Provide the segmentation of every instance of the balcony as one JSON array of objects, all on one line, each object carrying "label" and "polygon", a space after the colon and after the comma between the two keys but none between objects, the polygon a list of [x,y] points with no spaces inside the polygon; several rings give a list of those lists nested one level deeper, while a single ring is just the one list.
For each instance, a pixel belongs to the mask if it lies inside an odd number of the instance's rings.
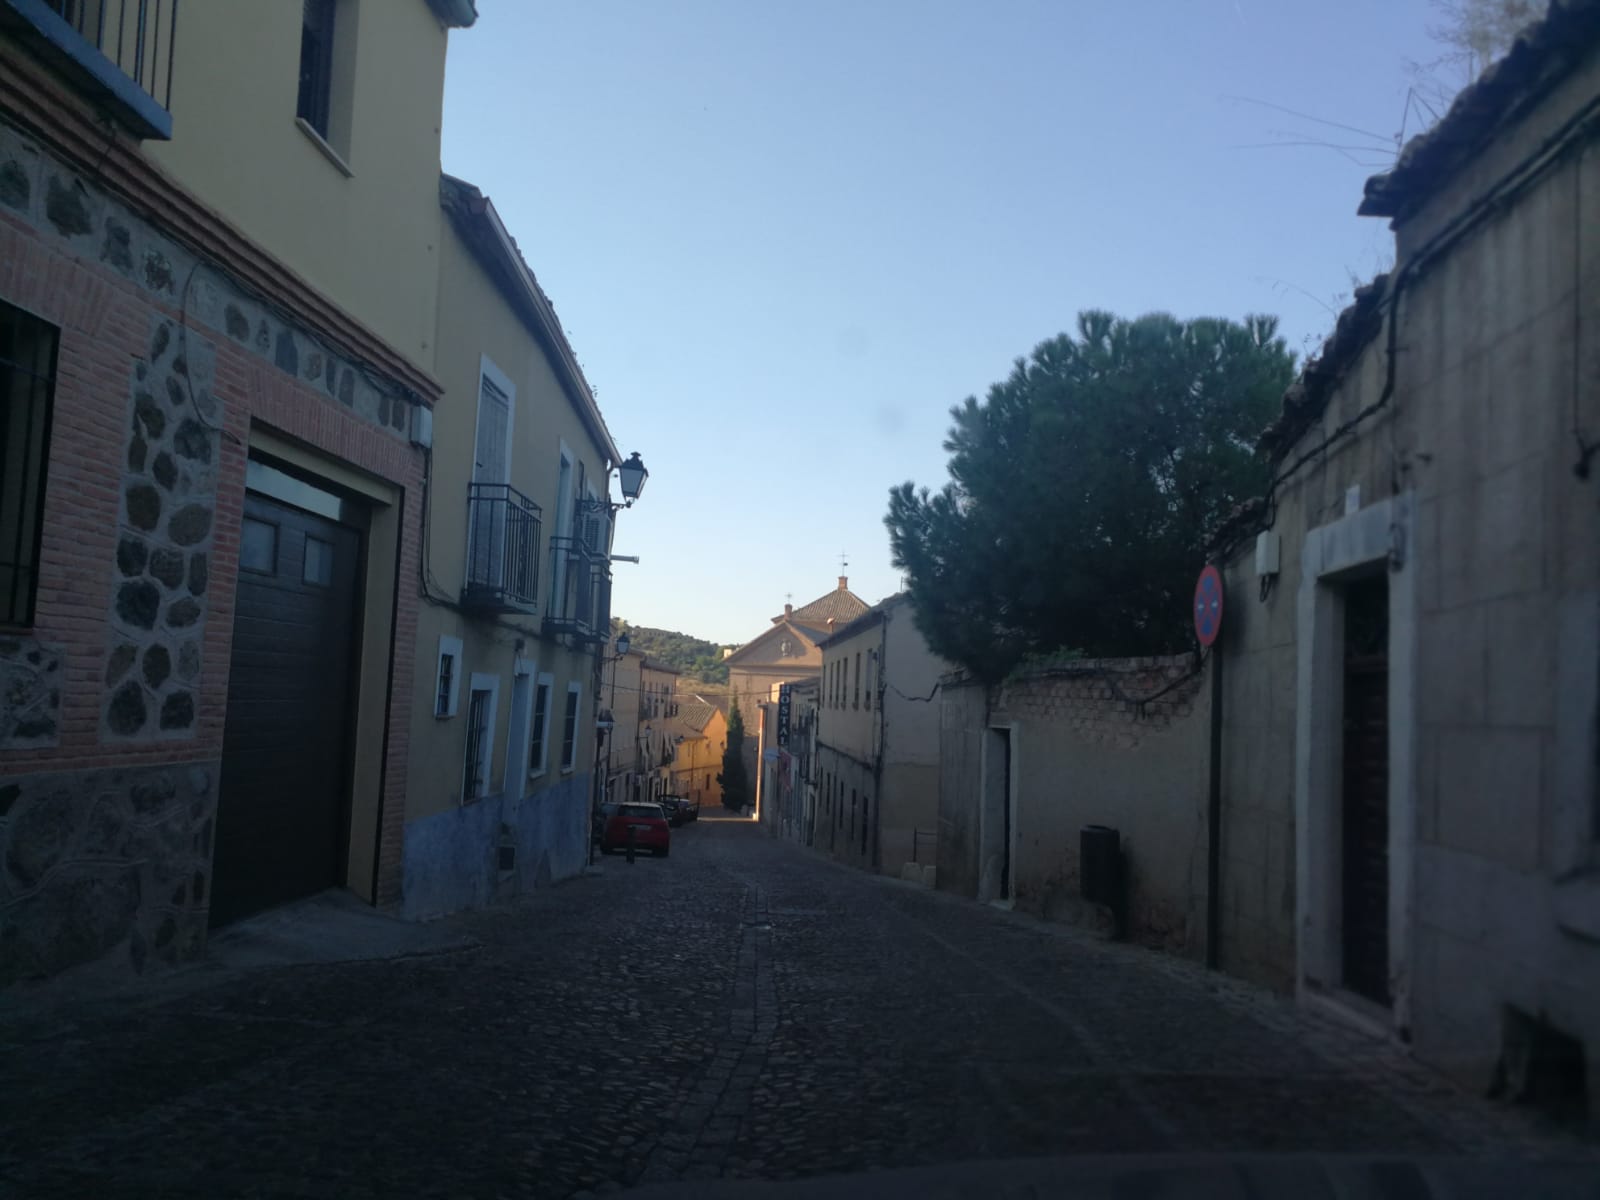
[{"label": "balcony", "polygon": [[0,28],[19,37],[39,58],[53,66],[72,87],[100,105],[136,137],[167,140],[173,131],[170,109],[178,0],[0,0]]},{"label": "balcony", "polygon": [[506,484],[469,484],[466,579],[462,594],[462,606],[478,611],[530,613],[537,611],[541,510],[533,501]]},{"label": "balcony", "polygon": [[544,622],[545,632],[571,634],[583,641],[604,642],[609,640],[611,581],[609,555],[591,531],[580,537],[555,537],[550,540],[552,591]]}]

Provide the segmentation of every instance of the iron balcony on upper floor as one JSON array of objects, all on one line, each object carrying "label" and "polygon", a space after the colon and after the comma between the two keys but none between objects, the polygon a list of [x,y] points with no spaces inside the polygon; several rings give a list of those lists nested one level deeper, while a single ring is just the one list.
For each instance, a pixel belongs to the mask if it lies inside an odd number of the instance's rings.
[{"label": "iron balcony on upper floor", "polygon": [[537,611],[539,579],[538,575],[541,510],[531,499],[506,484],[469,484],[466,578],[462,593],[462,606],[478,611],[532,613]]},{"label": "iron balcony on upper floor", "polygon": [[168,140],[173,132],[170,110],[175,51],[178,0],[0,0],[0,29],[13,34],[42,61],[48,63],[73,88],[93,100],[137,138]]},{"label": "iron balcony on upper floor", "polygon": [[609,640],[611,575],[606,539],[596,532],[595,523],[591,522],[583,535],[575,537],[554,537],[550,540],[552,589],[544,620],[544,632],[572,634],[584,641],[604,642]]}]

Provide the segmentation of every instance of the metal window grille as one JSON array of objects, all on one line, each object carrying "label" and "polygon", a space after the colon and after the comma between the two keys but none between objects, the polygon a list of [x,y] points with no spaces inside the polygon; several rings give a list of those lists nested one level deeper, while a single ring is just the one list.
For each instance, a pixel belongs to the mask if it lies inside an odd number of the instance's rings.
[{"label": "metal window grille", "polygon": [[304,120],[324,138],[328,137],[330,112],[335,0],[304,0],[297,109],[297,116]]},{"label": "metal window grille", "polygon": [[441,656],[436,701],[435,716],[449,715],[449,703],[454,671],[454,655],[446,654]]},{"label": "metal window grille", "polygon": [[534,709],[530,734],[530,773],[537,773],[545,769],[545,732],[547,724],[550,694],[550,685],[546,683],[539,683],[536,688]]},{"label": "metal window grille", "polygon": [[58,342],[58,329],[12,306],[0,303],[0,624],[27,626],[33,624],[37,587]]},{"label": "metal window grille", "polygon": [[576,691],[568,691],[566,701],[561,764],[564,769],[573,767],[575,763],[576,751],[579,696]]},{"label": "metal window grille", "polygon": [[484,740],[487,735],[487,719],[490,691],[481,689],[473,689],[470,695],[467,726],[467,741],[463,783],[463,801],[470,801],[482,795],[486,784],[483,769],[483,757]]}]

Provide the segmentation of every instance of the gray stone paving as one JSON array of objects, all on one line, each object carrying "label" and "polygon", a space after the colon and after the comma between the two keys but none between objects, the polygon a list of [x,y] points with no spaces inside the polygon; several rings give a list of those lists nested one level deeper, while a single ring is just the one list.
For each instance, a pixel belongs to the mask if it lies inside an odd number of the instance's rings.
[{"label": "gray stone paving", "polygon": [[35,1196],[576,1196],[674,1180],[781,1179],[1037,1155],[1240,1152],[1465,1154],[1485,1158],[1600,1160],[1594,1148],[1454,1089],[1393,1051],[1193,965],[845,869],[769,840],[749,823],[705,820],[678,831],[670,860],[606,858],[602,872],[541,893],[517,908],[460,917],[442,927],[471,948],[397,960],[256,969],[155,990],[135,1003],[78,1000],[44,1011],[0,1003],[0,1194]]}]

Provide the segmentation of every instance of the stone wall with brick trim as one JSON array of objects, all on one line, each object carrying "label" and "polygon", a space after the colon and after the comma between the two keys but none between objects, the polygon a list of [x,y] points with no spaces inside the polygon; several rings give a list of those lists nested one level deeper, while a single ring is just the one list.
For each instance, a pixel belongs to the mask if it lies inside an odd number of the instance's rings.
[{"label": "stone wall with brick trim", "polygon": [[983,741],[987,730],[1008,728],[1015,779],[1014,852],[1010,866],[1011,897],[1018,906],[1056,920],[1109,927],[1109,916],[1080,900],[1079,830],[1086,824],[1106,824],[1120,831],[1129,885],[1130,935],[1139,941],[1199,957],[1204,955],[1206,814],[1210,710],[1206,669],[1192,657],[1062,660],[1033,664],[990,691],[957,677],[943,684],[938,886],[991,900],[998,873],[984,865],[1001,853],[997,821],[982,816],[985,788]]},{"label": "stone wall with brick trim", "polygon": [[[264,267],[257,249],[249,273],[194,258],[184,239],[136,214],[161,207],[123,204],[39,142],[0,120],[0,298],[59,327],[60,339],[35,622],[30,630],[0,633],[0,676],[8,697],[0,738],[0,945],[12,948],[24,974],[46,974],[98,956],[133,967],[193,955],[203,945],[212,819],[226,710],[238,540],[249,432],[258,424],[392,484],[403,500],[394,645],[409,648],[414,641],[422,460],[407,439],[415,394],[235,281]],[[398,901],[409,725],[408,705],[393,704],[387,731],[376,878],[349,881],[389,905]],[[391,665],[390,685],[403,698],[411,693],[413,655],[404,650]],[[283,294],[304,285],[284,270]],[[175,849],[164,857],[151,851],[150,838]],[[196,823],[208,832],[197,864]],[[80,854],[86,836],[106,852]],[[35,716],[53,712],[53,730]]]}]

